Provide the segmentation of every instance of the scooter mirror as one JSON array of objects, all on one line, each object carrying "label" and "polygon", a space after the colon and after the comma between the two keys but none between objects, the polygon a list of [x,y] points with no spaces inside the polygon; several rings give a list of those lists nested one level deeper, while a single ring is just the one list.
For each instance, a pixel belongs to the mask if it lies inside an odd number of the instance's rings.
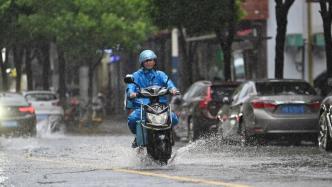
[{"label": "scooter mirror", "polygon": [[124,79],[124,81],[127,85],[129,83],[134,83],[134,79],[133,75],[129,74],[127,74]]}]

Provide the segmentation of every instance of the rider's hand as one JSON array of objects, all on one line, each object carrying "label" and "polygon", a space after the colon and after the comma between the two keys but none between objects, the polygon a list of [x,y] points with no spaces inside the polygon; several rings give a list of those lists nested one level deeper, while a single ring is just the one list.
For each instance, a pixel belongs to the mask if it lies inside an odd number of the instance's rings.
[{"label": "rider's hand", "polygon": [[172,95],[176,95],[177,93],[177,89],[171,89],[170,92]]},{"label": "rider's hand", "polygon": [[128,97],[133,98],[137,97],[137,93],[134,92],[129,94],[131,95]]}]

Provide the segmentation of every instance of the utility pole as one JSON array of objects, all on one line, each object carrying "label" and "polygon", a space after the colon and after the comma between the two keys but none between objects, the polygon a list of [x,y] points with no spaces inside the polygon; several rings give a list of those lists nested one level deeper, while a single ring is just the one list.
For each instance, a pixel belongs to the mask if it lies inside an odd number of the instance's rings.
[{"label": "utility pole", "polygon": [[308,49],[307,47],[308,55],[308,79],[309,83],[313,84],[312,68],[313,64],[312,45],[312,13],[311,9],[312,5],[311,6],[311,1],[308,1],[307,4],[307,10],[308,16],[307,20],[308,38]]}]

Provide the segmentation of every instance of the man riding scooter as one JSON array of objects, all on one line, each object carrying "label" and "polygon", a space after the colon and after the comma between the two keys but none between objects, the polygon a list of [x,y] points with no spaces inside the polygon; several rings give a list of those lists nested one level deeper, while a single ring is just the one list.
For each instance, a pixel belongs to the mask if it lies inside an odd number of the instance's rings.
[{"label": "man riding scooter", "polygon": [[[140,53],[139,57],[139,61],[141,68],[132,74],[135,81],[139,87],[144,88],[155,85],[167,87],[169,91],[172,95],[177,95],[177,90],[174,84],[163,71],[156,70],[157,57],[155,53],[151,50],[145,50]],[[137,98],[138,94],[138,89],[137,85],[133,84],[128,84],[126,91],[127,96],[132,103],[133,110],[128,117],[128,124],[130,131],[134,134],[136,134],[136,122],[140,119],[141,114],[140,105],[141,103],[148,104],[150,99],[144,98]],[[178,123],[178,118],[173,111],[171,115],[172,119],[172,128]],[[162,96],[159,102],[167,104],[168,100],[166,96]],[[132,144],[133,148],[137,147],[136,138]]]}]

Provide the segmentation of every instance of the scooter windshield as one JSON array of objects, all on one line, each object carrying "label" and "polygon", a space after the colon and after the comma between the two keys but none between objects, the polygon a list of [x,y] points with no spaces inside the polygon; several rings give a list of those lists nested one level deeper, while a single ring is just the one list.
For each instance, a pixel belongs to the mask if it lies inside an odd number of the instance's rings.
[{"label": "scooter windshield", "polygon": [[168,93],[168,89],[164,87],[158,86],[149,86],[151,87],[143,88],[140,90],[141,95],[142,95],[146,97],[156,97],[166,95]]}]

